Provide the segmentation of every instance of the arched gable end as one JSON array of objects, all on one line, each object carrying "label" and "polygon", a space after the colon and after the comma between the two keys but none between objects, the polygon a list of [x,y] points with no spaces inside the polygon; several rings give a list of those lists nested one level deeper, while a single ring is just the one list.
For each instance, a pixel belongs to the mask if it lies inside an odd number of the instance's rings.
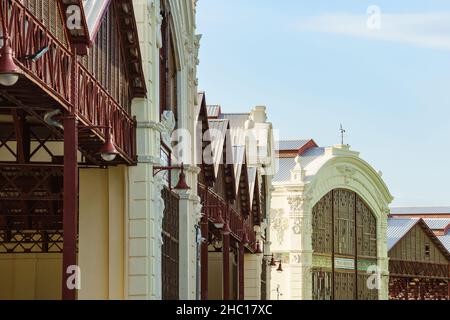
[{"label": "arched gable end", "polygon": [[377,220],[385,220],[389,214],[389,204],[392,202],[393,198],[386,185],[379,174],[366,162],[360,158],[355,156],[339,156],[331,158],[327,161],[319,168],[310,181],[308,188],[310,192],[310,202],[312,207],[322,199],[329,192],[336,189],[346,189],[354,192],[360,196],[373,212]]}]

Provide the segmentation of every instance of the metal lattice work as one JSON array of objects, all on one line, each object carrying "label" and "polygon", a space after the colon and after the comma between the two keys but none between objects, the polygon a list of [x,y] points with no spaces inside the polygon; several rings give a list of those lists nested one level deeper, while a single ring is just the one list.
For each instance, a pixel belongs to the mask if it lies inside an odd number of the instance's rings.
[{"label": "metal lattice work", "polygon": [[327,194],[314,206],[312,220],[312,241],[314,253],[312,274],[313,278],[313,298],[317,300],[333,299],[338,300],[366,300],[377,299],[378,291],[368,287],[369,274],[367,272],[368,266],[377,265],[377,253],[376,220],[370,209],[356,193],[348,190],[338,189]]},{"label": "metal lattice work", "polygon": [[449,280],[435,279],[428,278],[424,279],[404,277],[390,277],[389,286],[389,299],[392,300],[449,300]]},{"label": "metal lattice work", "polygon": [[63,166],[39,165],[2,165],[0,169],[0,253],[31,253],[61,252],[63,240],[62,230]]},{"label": "metal lattice work", "polygon": [[162,296],[164,300],[179,300],[179,291],[178,293],[179,283],[179,199],[177,195],[172,192],[167,188],[164,188],[162,192],[162,196],[164,200],[165,208],[164,213],[162,238],[163,236],[162,257],[162,277],[163,289]]}]

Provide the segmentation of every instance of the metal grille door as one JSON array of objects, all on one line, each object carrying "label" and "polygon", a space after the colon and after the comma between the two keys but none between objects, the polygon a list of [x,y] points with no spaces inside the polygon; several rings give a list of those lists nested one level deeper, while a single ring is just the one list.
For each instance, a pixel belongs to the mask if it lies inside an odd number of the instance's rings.
[{"label": "metal grille door", "polygon": [[179,199],[177,195],[172,192],[167,188],[164,188],[162,192],[162,196],[164,200],[165,206],[163,222],[163,231],[162,235],[163,239],[162,254],[162,279],[163,289],[162,296],[164,300],[179,300]]}]

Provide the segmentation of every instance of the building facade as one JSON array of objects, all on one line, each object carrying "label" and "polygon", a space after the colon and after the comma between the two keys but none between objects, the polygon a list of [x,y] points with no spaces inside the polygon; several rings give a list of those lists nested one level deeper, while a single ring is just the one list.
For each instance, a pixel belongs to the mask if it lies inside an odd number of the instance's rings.
[{"label": "building facade", "polygon": [[13,60],[20,75],[17,84],[9,85],[10,78],[2,79],[0,165],[0,299],[195,299],[199,290],[197,284],[197,243],[196,230],[201,210],[197,189],[197,176],[200,170],[195,163],[193,148],[185,147],[178,154],[176,147],[183,136],[186,144],[194,144],[195,108],[197,101],[196,68],[200,37],[195,33],[195,1],[123,0],[105,1],[1,0],[3,34],[9,40],[2,43],[4,53],[12,48]]},{"label": "building facade", "polygon": [[[200,37],[195,32],[195,1],[179,1],[139,0],[134,3],[147,86],[150,91],[146,98],[136,102],[132,107],[137,119],[138,165],[130,169],[128,181],[129,188],[128,197],[129,209],[126,224],[128,253],[126,259],[128,285],[127,297],[131,299],[196,299],[198,290],[196,280],[197,266],[197,257],[196,227],[200,213],[200,200],[197,194],[197,177],[199,170],[194,161],[194,152],[195,124],[194,108],[197,103],[197,82],[196,73]],[[173,190],[179,181],[179,172],[182,165],[189,190]],[[185,145],[182,149],[184,153],[177,153],[176,147],[183,136]]]},{"label": "building facade", "polygon": [[389,298],[392,300],[448,300],[450,292],[450,253],[443,243],[434,233],[429,226],[430,220],[427,224],[422,218],[390,218],[388,222],[388,231],[389,269],[390,273],[389,284]]},{"label": "building facade", "polygon": [[125,298],[128,280],[124,277],[126,251],[124,223],[125,219],[128,169],[137,164],[136,125],[132,110],[135,99],[144,99],[147,93],[132,1],[120,0],[109,3],[98,1],[14,0],[0,2],[2,25],[1,85],[0,214],[0,299],[44,299]]},{"label": "building facade", "polygon": [[254,300],[267,299],[267,275],[262,269],[264,243],[268,240],[266,232],[267,224],[267,213],[270,203],[271,167],[273,162],[272,139],[272,126],[267,120],[265,107],[256,107],[248,114],[224,114],[219,106],[207,106],[205,93],[200,93],[199,98],[198,117],[199,133],[204,137],[201,152],[202,169],[199,180],[199,193],[202,205],[201,233],[202,237],[201,252],[201,298],[217,300]]},{"label": "building facade", "polygon": [[393,199],[381,178],[381,174],[377,172],[346,145],[323,148],[318,146],[313,140],[297,140],[295,141],[280,141],[278,148],[278,170],[274,177],[270,219],[272,260],[266,262],[274,267],[272,271],[271,294],[272,299],[300,300],[323,300],[388,299],[388,262],[386,240],[386,229],[390,203]]},{"label": "building facade", "polygon": [[390,217],[396,219],[422,219],[438,238],[448,251],[450,252],[450,207],[441,206],[439,207],[392,207]]}]

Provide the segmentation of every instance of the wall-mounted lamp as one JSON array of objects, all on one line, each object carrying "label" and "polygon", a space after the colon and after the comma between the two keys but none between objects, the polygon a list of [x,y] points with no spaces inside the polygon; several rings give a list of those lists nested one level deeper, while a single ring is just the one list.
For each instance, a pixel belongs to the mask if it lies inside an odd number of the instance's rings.
[{"label": "wall-mounted lamp", "polygon": [[250,242],[246,231],[244,231],[241,242],[243,246],[247,246]]},{"label": "wall-mounted lamp", "polygon": [[18,72],[18,68],[13,59],[13,51],[10,45],[9,37],[7,37],[3,46],[0,50],[0,84],[4,86],[12,86],[16,84],[19,79],[20,73]]},{"label": "wall-mounted lamp", "polygon": [[220,214],[217,220],[215,220],[214,224],[215,228],[220,229],[224,228],[225,222],[221,214]]},{"label": "wall-mounted lamp", "polygon": [[[184,167],[183,163],[179,166],[154,166],[153,169],[153,176],[155,176],[159,173],[163,171],[165,171],[180,170],[179,179],[179,181],[177,185],[172,189],[179,190],[188,190],[191,188],[187,185],[186,181],[186,177],[184,173]],[[169,189],[172,190],[171,185],[171,181],[169,181]]]},{"label": "wall-mounted lamp", "polygon": [[225,235],[230,235],[232,231],[231,230],[228,223],[226,221],[222,230],[222,234]]},{"label": "wall-mounted lamp", "polygon": [[115,160],[115,159],[119,153],[115,147],[112,134],[112,127],[110,126],[87,126],[89,127],[84,127],[80,129],[80,131],[94,129],[106,129],[105,140],[105,142],[98,152],[103,160],[107,162],[111,162]]},{"label": "wall-mounted lamp", "polygon": [[278,272],[282,272],[284,271],[282,267],[282,262],[281,260],[277,260],[274,258],[274,254],[270,255],[266,255],[263,257],[271,257],[270,261],[269,261],[268,265],[273,268],[277,266],[278,263],[277,273]]},{"label": "wall-mounted lamp", "polygon": [[13,51],[11,46],[11,42],[7,27],[7,18],[4,12],[3,4],[0,7],[0,14],[2,22],[3,32],[3,38],[4,42],[3,46],[0,50],[0,84],[4,86],[12,86],[16,84],[19,79],[20,73],[17,66],[14,61],[13,56]]}]

